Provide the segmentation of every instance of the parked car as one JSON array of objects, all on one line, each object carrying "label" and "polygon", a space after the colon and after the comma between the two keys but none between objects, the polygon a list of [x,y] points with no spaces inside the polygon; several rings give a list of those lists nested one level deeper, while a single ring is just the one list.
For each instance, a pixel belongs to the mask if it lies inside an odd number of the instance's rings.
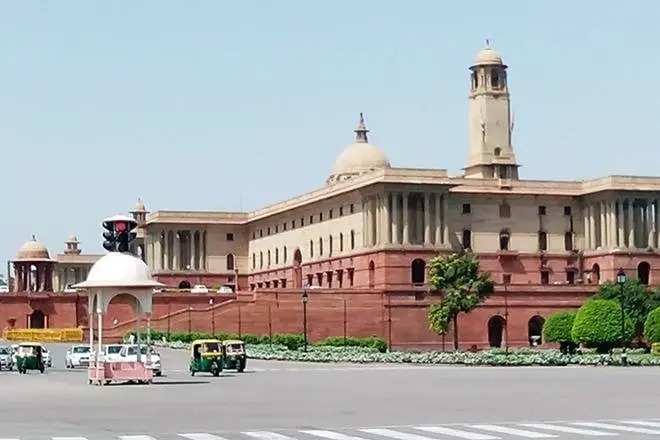
[{"label": "parked car", "polygon": [[76,345],[71,347],[66,351],[65,358],[65,362],[66,368],[85,367],[89,366],[91,350],[89,345]]},{"label": "parked car", "polygon": [[110,362],[118,361],[122,360],[121,357],[121,351],[124,346],[123,344],[108,344],[104,346],[104,351],[105,361]]},{"label": "parked car", "polygon": [[209,289],[205,285],[201,284],[196,284],[198,285],[194,285],[191,289],[191,293],[209,293]]},{"label": "parked car", "polygon": [[48,349],[44,346],[42,345],[41,349],[42,353],[42,358],[44,365],[50,368],[52,367],[52,359],[51,354]]},{"label": "parked car", "polygon": [[13,370],[14,365],[13,351],[10,346],[0,346],[0,370],[5,369],[9,370]]},{"label": "parked car", "polygon": [[[161,359],[158,353],[151,347],[148,358],[147,355],[149,347],[145,345],[140,345],[140,361],[144,363],[149,367],[153,368],[154,375],[158,376],[162,375]],[[138,362],[138,345],[124,345],[121,349],[119,355],[122,361],[133,362]]]}]

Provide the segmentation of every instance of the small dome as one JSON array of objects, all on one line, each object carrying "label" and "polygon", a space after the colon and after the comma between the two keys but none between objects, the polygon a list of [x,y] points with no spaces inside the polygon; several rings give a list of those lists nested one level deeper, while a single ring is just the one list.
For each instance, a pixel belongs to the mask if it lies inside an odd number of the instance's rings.
[{"label": "small dome", "polygon": [[79,242],[76,236],[74,235],[70,235],[67,239],[65,243],[79,243]]},{"label": "small dome", "polygon": [[146,212],[146,206],[142,203],[140,199],[138,199],[138,200],[134,205],[132,212]]},{"label": "small dome", "polygon": [[41,243],[37,241],[35,236],[33,235],[31,240],[25,243],[19,250],[17,256],[17,260],[50,260],[49,250]]},{"label": "small dome", "polygon": [[148,266],[139,258],[133,255],[117,252],[110,252],[95,262],[90,270],[86,281],[77,284],[72,287],[77,288],[110,287],[144,287],[144,288],[165,286],[163,284],[154,280]]},{"label": "small dome", "polygon": [[356,136],[355,142],[347,147],[336,159],[332,173],[328,179],[328,183],[340,181],[378,169],[390,168],[391,165],[385,153],[378,147],[368,142],[367,133],[370,131],[366,129],[362,113],[360,115],[360,122],[358,128],[355,130]]},{"label": "small dome", "polygon": [[501,56],[498,52],[487,45],[484,49],[479,52],[475,58],[474,65],[503,65],[503,60]]}]

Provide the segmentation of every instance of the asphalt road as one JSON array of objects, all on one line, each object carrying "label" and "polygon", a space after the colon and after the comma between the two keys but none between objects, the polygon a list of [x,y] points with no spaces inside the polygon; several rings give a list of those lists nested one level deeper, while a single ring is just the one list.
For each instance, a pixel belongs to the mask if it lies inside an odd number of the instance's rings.
[{"label": "asphalt road", "polygon": [[[249,360],[246,373],[226,372],[220,377],[200,375],[192,377],[186,371],[188,355],[186,351],[159,349],[165,374],[152,385],[112,385],[101,387],[87,385],[86,370],[68,370],[64,368],[64,353],[68,345],[49,344],[55,365],[43,375],[35,371],[23,376],[13,372],[0,372],[0,439],[40,440],[66,436],[61,440],[107,440],[125,436],[122,440],[218,440],[210,434],[232,440],[416,440],[445,439],[490,440],[516,438],[578,438],[589,437],[652,438],[660,436],[660,368],[612,368],[600,367],[520,368],[391,366],[305,364]],[[421,428],[426,425],[433,426],[434,433]],[[394,426],[393,431],[377,430]]]}]

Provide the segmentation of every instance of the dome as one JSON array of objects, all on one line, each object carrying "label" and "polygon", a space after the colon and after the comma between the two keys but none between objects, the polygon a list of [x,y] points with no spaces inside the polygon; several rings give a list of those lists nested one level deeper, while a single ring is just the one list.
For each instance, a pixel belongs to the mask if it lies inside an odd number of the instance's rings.
[{"label": "dome", "polygon": [[33,235],[31,240],[25,243],[19,250],[17,256],[17,260],[27,260],[31,261],[40,260],[50,260],[49,252],[45,245],[37,241],[35,236]]},{"label": "dome", "polygon": [[368,142],[367,133],[369,132],[364,123],[364,119],[362,114],[360,114],[360,122],[357,129],[355,130],[356,136],[355,142],[347,147],[336,159],[332,173],[328,179],[328,183],[345,180],[351,177],[359,175],[379,169],[390,168],[391,165],[385,153],[378,147]]},{"label": "dome", "polygon": [[79,243],[79,242],[76,236],[74,235],[70,235],[67,239],[65,243]]},{"label": "dome", "polygon": [[503,65],[503,60],[500,54],[495,50],[490,47],[487,41],[487,46],[477,54],[475,58],[474,65]]},{"label": "dome", "polygon": [[141,287],[145,288],[160,287],[165,285],[154,280],[148,267],[141,259],[133,255],[117,252],[110,252],[98,260],[94,264],[90,270],[86,281],[77,284],[72,287],[77,288],[110,287]]},{"label": "dome", "polygon": [[139,198],[135,204],[134,204],[132,212],[146,212],[146,206],[142,203],[140,199]]}]

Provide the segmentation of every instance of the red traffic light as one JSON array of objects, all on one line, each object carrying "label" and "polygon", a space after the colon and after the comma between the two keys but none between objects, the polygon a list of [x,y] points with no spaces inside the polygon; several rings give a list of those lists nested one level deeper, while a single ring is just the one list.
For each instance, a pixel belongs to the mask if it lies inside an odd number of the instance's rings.
[{"label": "red traffic light", "polygon": [[119,232],[123,232],[127,230],[127,226],[125,222],[116,222],[115,225],[115,231]]}]

